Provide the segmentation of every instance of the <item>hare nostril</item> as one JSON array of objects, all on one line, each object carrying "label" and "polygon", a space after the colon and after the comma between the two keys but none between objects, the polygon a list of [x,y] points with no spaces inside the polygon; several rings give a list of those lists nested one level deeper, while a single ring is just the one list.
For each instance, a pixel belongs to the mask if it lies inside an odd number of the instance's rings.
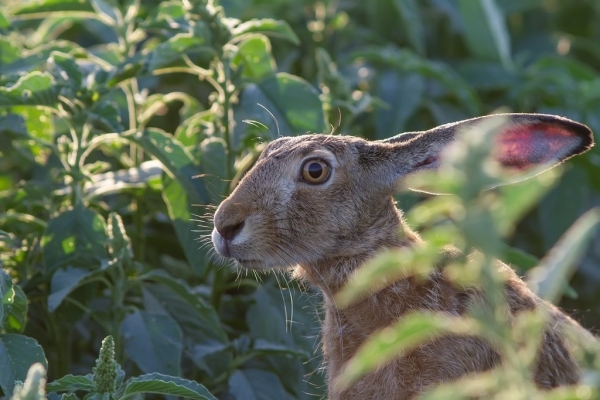
[{"label": "hare nostril", "polygon": [[217,230],[222,237],[227,240],[231,240],[243,229],[245,222],[246,221],[243,221],[237,224],[228,225],[221,229],[217,228]]}]

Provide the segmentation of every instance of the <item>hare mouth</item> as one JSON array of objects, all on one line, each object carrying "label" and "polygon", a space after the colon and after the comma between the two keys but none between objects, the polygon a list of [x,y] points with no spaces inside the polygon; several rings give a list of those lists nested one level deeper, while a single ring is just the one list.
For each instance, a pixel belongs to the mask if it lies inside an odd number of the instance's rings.
[{"label": "hare mouth", "polygon": [[264,269],[264,262],[259,260],[253,259],[247,259],[235,258],[235,261],[239,264],[244,268],[251,269]]}]

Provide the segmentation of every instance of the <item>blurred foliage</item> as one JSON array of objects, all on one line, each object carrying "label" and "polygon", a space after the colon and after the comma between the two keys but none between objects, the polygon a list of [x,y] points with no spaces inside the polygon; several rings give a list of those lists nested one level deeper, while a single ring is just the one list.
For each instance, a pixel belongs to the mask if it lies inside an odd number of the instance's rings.
[{"label": "blurred foliage", "polygon": [[[546,112],[574,118],[600,133],[600,3],[594,0],[412,0],[346,1],[222,0],[219,7],[211,1],[103,0],[4,0],[0,6],[0,249],[1,276],[0,357],[9,360],[0,371],[0,388],[4,394],[12,394],[15,380],[24,381],[29,366],[37,361],[48,367],[48,381],[90,372],[105,336],[115,338],[115,359],[129,375],[158,373],[198,381],[218,398],[232,399],[255,393],[257,398],[308,398],[325,392],[318,349],[318,302],[308,289],[269,276],[260,286],[255,279],[216,265],[210,258],[210,213],[260,153],[263,141],[282,135],[332,131],[377,139],[491,112],[501,107],[517,112]],[[496,255],[524,273],[542,257],[586,210],[600,203],[599,155],[592,151],[569,162],[563,177],[526,213]],[[576,317],[592,328],[600,323],[600,235],[595,235],[575,274],[564,307],[583,311]],[[423,196],[412,193],[397,196],[406,211]]]},{"label": "blurred foliage", "polygon": [[[400,279],[411,277],[422,279],[435,272],[447,243],[453,243],[466,257],[459,257],[444,268],[444,276],[458,288],[479,290],[486,295],[485,304],[473,305],[467,316],[455,316],[447,313],[422,310],[408,313],[367,340],[345,366],[339,379],[341,384],[347,386],[395,356],[408,352],[418,345],[447,334],[477,336],[492,344],[504,362],[492,369],[432,388],[418,398],[427,399],[466,399],[479,398],[510,399],[594,399],[600,395],[600,342],[577,326],[560,327],[552,326],[546,329],[560,329],[584,371],[585,379],[581,385],[552,391],[538,389],[533,381],[543,330],[548,327],[550,314],[544,306],[510,316],[504,286],[507,278],[499,269],[495,261],[503,252],[503,237],[511,234],[516,223],[527,210],[556,183],[560,173],[553,169],[523,182],[507,185],[511,180],[490,156],[494,137],[503,128],[501,122],[481,123],[460,134],[457,142],[447,154],[440,170],[407,178],[411,188],[448,194],[427,200],[414,207],[407,216],[409,222],[421,228],[425,244],[411,249],[396,249],[382,254],[356,272],[343,289],[336,294],[337,304],[343,307]],[[572,272],[600,222],[600,209],[594,208],[579,218],[538,266],[528,272],[527,284],[542,299],[554,302],[562,296]],[[440,213],[448,218],[441,220]]]}]

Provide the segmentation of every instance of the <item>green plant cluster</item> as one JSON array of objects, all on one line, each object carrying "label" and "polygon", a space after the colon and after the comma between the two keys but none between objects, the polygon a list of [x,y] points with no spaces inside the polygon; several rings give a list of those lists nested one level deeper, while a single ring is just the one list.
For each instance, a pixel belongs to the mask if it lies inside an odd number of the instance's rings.
[{"label": "green plant cluster", "polygon": [[[308,289],[275,275],[260,280],[215,262],[209,242],[211,212],[259,156],[265,142],[275,137],[313,132],[361,135],[373,140],[488,113],[502,106],[520,112],[546,112],[571,117],[600,132],[600,44],[600,4],[594,0],[412,0],[348,1],[222,0],[220,5],[211,0],[4,0],[0,6],[0,259],[3,268],[0,274],[0,388],[3,394],[27,397],[38,390],[47,369],[49,391],[71,399],[81,395],[119,397],[136,381],[136,395],[147,392],[201,398],[307,399],[325,391],[318,350],[319,299]],[[571,162],[565,174],[547,194],[500,197],[500,209],[515,201],[518,210],[489,242],[474,240],[487,236],[455,218],[465,249],[471,245],[524,271],[534,266],[575,220],[600,199],[597,153],[591,152]],[[600,248],[596,235],[567,291],[566,306],[585,310],[599,301],[597,268]],[[117,369],[116,381],[97,381],[95,375],[109,364]],[[445,200],[415,209],[425,214],[449,209]],[[397,198],[406,211],[422,196],[404,193]],[[461,201],[477,203],[476,196],[460,197],[461,184],[451,188]],[[557,275],[563,290],[572,262]],[[596,312],[582,316],[591,327],[600,320]],[[496,213],[465,218],[491,222]],[[102,363],[88,376],[99,353]],[[125,381],[119,365],[133,378]],[[426,218],[416,217],[415,224],[428,223]]]}]

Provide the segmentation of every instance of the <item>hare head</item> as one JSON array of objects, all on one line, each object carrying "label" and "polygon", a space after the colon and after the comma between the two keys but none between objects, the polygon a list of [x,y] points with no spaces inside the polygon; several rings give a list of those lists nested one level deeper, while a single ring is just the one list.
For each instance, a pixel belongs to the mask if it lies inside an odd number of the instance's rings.
[{"label": "hare head", "polygon": [[242,267],[256,269],[290,268],[298,265],[308,274],[307,278],[318,285],[321,279],[328,286],[342,284],[352,266],[360,264],[382,248],[404,246],[420,239],[402,223],[401,215],[394,205],[392,196],[401,180],[409,174],[421,170],[435,168],[440,164],[441,153],[455,138],[458,131],[481,121],[503,118],[507,121],[496,137],[494,149],[495,160],[508,169],[524,171],[540,165],[552,166],[589,149],[593,144],[591,131],[585,126],[564,118],[537,114],[506,114],[479,118],[446,125],[424,132],[407,133],[382,141],[368,141],[353,137],[316,134],[281,138],[270,143],[252,168],[229,197],[221,203],[214,217],[213,243],[219,255],[235,259]]}]

